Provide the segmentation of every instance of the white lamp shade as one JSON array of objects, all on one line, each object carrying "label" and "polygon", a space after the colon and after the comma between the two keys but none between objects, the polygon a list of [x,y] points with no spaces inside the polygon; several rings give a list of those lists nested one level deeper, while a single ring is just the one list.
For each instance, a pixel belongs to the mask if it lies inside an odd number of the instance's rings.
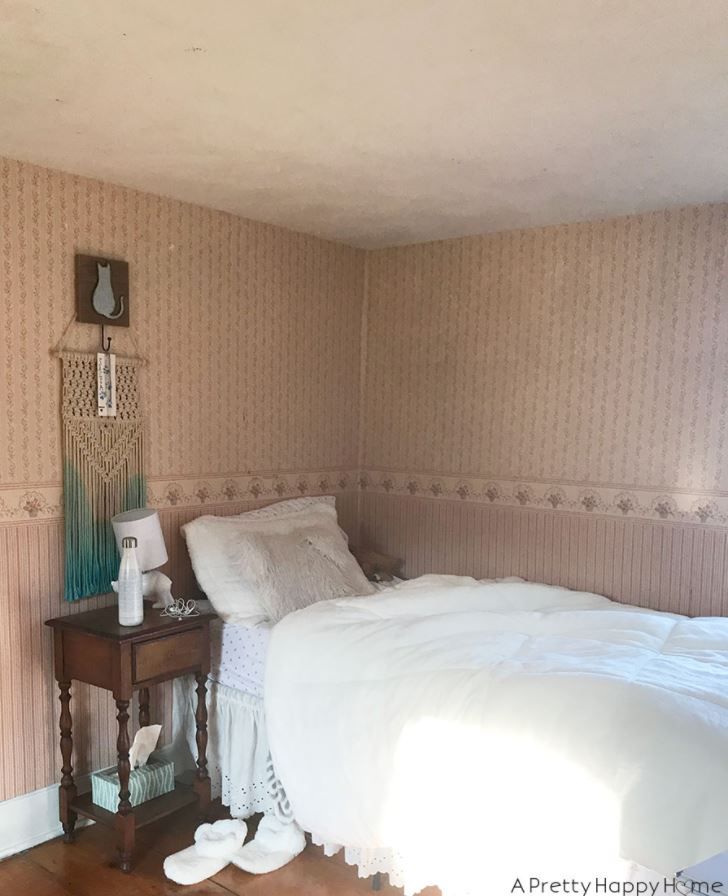
[{"label": "white lamp shade", "polygon": [[168,556],[162,532],[158,514],[154,509],[140,508],[121,513],[114,516],[111,521],[120,554],[121,552],[122,539],[129,536],[136,538],[137,544],[137,555],[139,567],[142,571],[146,571],[158,568],[167,562]]}]

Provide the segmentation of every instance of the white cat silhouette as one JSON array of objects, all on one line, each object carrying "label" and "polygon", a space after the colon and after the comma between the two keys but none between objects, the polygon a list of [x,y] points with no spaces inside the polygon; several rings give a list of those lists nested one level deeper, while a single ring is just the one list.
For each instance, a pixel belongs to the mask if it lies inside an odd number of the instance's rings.
[{"label": "white cat silhouette", "polygon": [[111,284],[111,268],[110,264],[103,264],[97,261],[97,268],[98,280],[92,296],[92,304],[95,311],[99,314],[109,319],[117,319],[124,313],[124,298],[122,295],[119,300],[119,311],[115,314],[113,313],[116,306],[116,301]]}]

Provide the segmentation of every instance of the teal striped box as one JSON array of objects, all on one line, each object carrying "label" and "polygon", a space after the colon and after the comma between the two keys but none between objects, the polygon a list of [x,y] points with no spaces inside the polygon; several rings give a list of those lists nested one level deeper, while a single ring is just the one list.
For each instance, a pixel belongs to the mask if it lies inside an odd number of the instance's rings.
[{"label": "teal striped box", "polygon": [[[129,785],[131,806],[136,806],[144,802],[174,790],[175,786],[173,761],[150,757],[146,765],[138,767],[130,772]],[[115,814],[118,810],[120,786],[117,768],[114,766],[91,774],[92,794],[93,803]]]}]

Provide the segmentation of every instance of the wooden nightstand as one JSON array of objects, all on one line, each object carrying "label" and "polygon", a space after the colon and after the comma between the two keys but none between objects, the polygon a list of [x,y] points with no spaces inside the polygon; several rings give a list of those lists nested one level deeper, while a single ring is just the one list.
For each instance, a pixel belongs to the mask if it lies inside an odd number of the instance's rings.
[{"label": "wooden nightstand", "polygon": [[[206,758],[207,736],[206,681],[210,663],[209,622],[215,616],[210,613],[177,621],[160,615],[160,610],[146,609],[143,623],[132,628],[118,625],[118,610],[115,606],[49,620],[45,623],[53,628],[55,674],[60,690],[60,745],[63,763],[59,797],[61,821],[66,842],[73,841],[76,819],[80,815],[115,828],[118,836],[119,867],[125,872],[130,872],[135,838],[135,829],[167,815],[198,798],[203,816],[209,811],[210,787]],[[149,685],[175,678],[193,672],[197,682],[197,768],[192,789],[178,782],[174,791],[133,808],[129,800],[129,755],[128,708],[134,690],[139,690],[139,724],[149,725]],[[78,795],[73,776],[72,755],[72,718],[70,710],[70,687],[73,679],[112,691],[117,707],[118,734],[117,743],[120,788],[118,813],[112,813],[94,804],[90,794]]]}]

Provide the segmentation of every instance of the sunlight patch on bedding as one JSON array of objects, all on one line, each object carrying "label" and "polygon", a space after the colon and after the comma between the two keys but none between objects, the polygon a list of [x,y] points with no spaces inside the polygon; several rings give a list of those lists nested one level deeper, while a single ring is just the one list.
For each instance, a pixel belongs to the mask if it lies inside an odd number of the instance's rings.
[{"label": "sunlight patch on bedding", "polygon": [[[474,725],[426,717],[407,725],[398,740],[389,792],[384,804],[381,837],[401,854],[409,893],[437,881],[445,892],[464,896],[472,892],[473,881],[479,881],[478,893],[482,895],[485,882],[489,892],[510,893],[515,877],[592,877],[596,871],[613,867],[619,855],[620,814],[616,797],[587,771],[527,735],[508,731],[496,732]],[[441,804],[441,792],[447,792],[447,815],[432,816],[432,806]]]}]

